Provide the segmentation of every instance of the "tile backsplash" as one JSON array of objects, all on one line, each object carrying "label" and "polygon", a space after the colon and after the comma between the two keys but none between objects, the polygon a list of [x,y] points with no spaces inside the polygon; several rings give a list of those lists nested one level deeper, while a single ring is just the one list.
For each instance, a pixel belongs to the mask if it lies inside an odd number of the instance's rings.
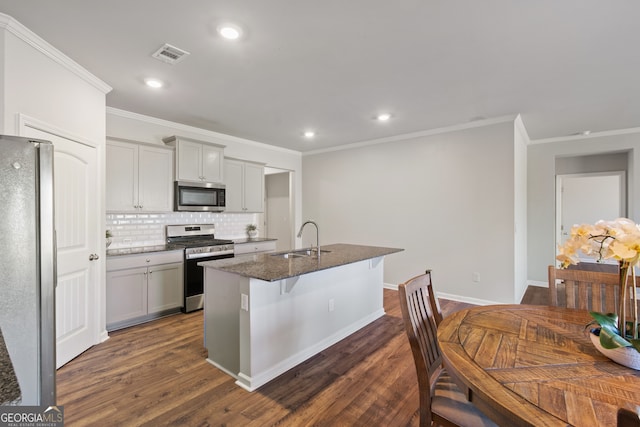
[{"label": "tile backsplash", "polygon": [[166,213],[107,213],[106,218],[106,229],[111,231],[113,237],[110,249],[131,247],[159,245],[166,243],[166,225],[185,224],[206,224],[211,223],[215,224],[216,238],[231,239],[246,237],[245,228],[247,224],[257,224],[260,231],[260,227],[262,214],[250,213],[219,213],[197,212],[168,212]]}]

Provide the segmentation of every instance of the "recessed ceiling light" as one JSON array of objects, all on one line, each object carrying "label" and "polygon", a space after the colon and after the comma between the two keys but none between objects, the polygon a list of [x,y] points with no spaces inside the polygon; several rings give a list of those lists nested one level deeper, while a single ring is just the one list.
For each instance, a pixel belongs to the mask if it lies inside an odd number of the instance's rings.
[{"label": "recessed ceiling light", "polygon": [[381,122],[387,121],[391,118],[391,114],[387,113],[381,113],[375,118],[379,121],[383,121]]},{"label": "recessed ceiling light", "polygon": [[217,29],[220,35],[225,38],[230,40],[234,40],[238,39],[242,35],[242,31],[240,27],[234,24],[221,24]]},{"label": "recessed ceiling light", "polygon": [[164,85],[163,82],[157,79],[150,78],[146,78],[148,79],[145,79],[145,84],[150,87],[153,88],[160,88]]},{"label": "recessed ceiling light", "polygon": [[305,138],[312,138],[317,134],[313,131],[309,130],[307,132],[306,130],[303,134]]}]

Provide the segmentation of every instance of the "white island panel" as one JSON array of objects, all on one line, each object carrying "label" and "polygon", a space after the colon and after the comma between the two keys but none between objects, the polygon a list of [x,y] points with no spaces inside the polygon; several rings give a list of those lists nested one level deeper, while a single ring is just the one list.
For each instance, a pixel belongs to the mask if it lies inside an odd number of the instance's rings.
[{"label": "white island panel", "polygon": [[[250,391],[255,389],[384,315],[383,302],[383,256],[276,281],[268,281],[247,277],[210,268],[205,268],[205,310],[206,346],[209,352],[209,361],[237,379],[237,384]],[[248,299],[247,310],[242,309],[241,302],[243,293]]]}]

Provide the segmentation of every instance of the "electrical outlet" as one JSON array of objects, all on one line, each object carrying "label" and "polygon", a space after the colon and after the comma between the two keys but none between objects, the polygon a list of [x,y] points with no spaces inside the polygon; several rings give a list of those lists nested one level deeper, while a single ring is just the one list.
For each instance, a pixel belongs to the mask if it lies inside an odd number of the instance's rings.
[{"label": "electrical outlet", "polygon": [[480,273],[476,272],[475,271],[472,275],[472,278],[473,282],[478,283],[480,282]]},{"label": "electrical outlet", "polygon": [[245,311],[248,311],[249,306],[248,295],[244,294],[241,294],[241,309]]},{"label": "electrical outlet", "polygon": [[335,308],[335,303],[333,298],[328,300],[328,310],[329,312],[333,312]]}]

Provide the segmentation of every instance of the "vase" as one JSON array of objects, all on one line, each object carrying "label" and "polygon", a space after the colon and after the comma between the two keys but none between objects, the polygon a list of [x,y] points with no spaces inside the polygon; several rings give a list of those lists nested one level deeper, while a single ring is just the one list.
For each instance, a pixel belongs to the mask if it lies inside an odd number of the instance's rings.
[{"label": "vase", "polygon": [[106,238],[106,248],[110,248],[108,247],[110,246],[112,242],[111,238]]},{"label": "vase", "polygon": [[254,238],[256,237],[258,233],[257,230],[249,230],[251,231],[247,231],[247,234],[249,238]]},{"label": "vase", "polygon": [[589,335],[592,342],[598,351],[611,360],[619,364],[635,370],[640,370],[640,353],[634,347],[623,347],[612,349],[603,348],[600,342],[600,337],[591,332],[590,331]]}]

